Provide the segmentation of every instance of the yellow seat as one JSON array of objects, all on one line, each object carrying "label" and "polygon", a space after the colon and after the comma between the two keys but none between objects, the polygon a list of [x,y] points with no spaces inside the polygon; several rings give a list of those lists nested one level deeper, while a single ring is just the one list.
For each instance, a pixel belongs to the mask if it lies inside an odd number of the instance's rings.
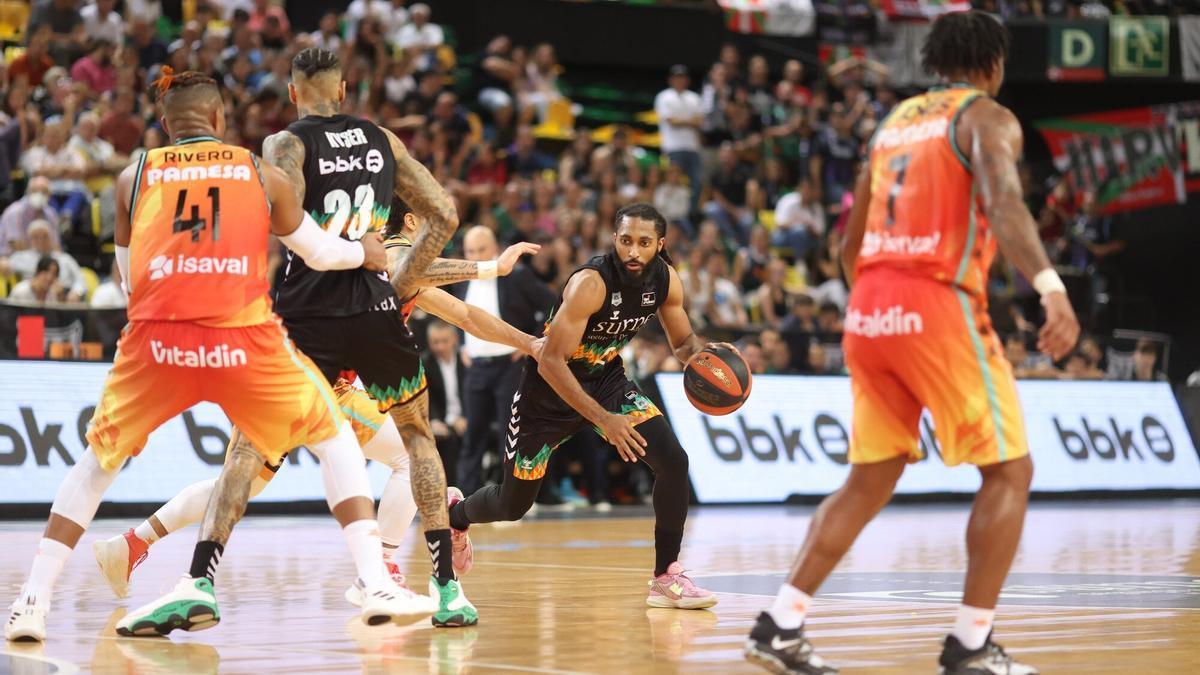
[{"label": "yellow seat", "polygon": [[572,102],[563,96],[549,103],[545,121],[537,126],[534,130],[534,136],[540,139],[559,140],[570,140],[573,136],[575,119],[572,110]]},{"label": "yellow seat", "polygon": [[90,302],[92,295],[100,283],[99,277],[95,271],[86,267],[81,267],[81,273],[84,278],[87,289],[86,293],[83,299],[84,302]]},{"label": "yellow seat", "polygon": [[659,123],[659,118],[656,111],[652,110],[640,112],[635,114],[634,119],[639,123],[652,126],[657,126]]},{"label": "yellow seat", "polygon": [[765,209],[758,212],[758,222],[769,232],[773,232],[776,226],[775,210]]},{"label": "yellow seat", "polygon": [[7,40],[12,40],[24,34],[30,13],[30,3],[23,0],[0,0],[0,39]]}]

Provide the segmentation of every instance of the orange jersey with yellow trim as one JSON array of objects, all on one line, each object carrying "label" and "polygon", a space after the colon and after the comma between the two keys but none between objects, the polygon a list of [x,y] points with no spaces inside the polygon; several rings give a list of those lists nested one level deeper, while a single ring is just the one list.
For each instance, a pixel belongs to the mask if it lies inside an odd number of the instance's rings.
[{"label": "orange jersey with yellow trim", "polygon": [[980,205],[967,159],[955,142],[955,130],[958,117],[969,104],[986,94],[979,90],[963,86],[936,88],[900,103],[879,128],[871,142],[870,157],[871,198],[863,241],[856,265],[857,276],[882,267],[950,283],[986,303],[986,279],[997,246]]},{"label": "orange jersey with yellow trim", "polygon": [[131,200],[130,279],[132,291],[127,314],[131,321],[183,321],[218,327],[250,326],[272,320],[267,269],[270,206],[256,158],[247,149],[223,144],[213,138],[199,137],[147,152],[140,161]]}]

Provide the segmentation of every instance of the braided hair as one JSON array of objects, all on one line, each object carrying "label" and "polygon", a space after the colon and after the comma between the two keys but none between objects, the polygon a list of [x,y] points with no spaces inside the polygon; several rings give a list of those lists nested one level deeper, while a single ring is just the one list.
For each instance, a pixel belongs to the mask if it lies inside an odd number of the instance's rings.
[{"label": "braided hair", "polygon": [[974,73],[989,75],[998,59],[1004,59],[1008,54],[1010,39],[1007,29],[995,18],[984,12],[973,10],[942,15],[935,21],[922,49],[922,64],[925,72],[946,77]]},{"label": "braided hair", "polygon": [[205,92],[219,96],[218,84],[212,77],[196,71],[186,71],[176,74],[172,68],[164,65],[161,69],[160,77],[150,85],[150,93],[152,99],[165,104],[169,94],[173,97],[179,93],[193,93],[202,92],[204,87],[212,87],[211,92]]},{"label": "braided hair", "polygon": [[302,49],[292,60],[292,75],[301,74],[307,79],[328,71],[340,71],[340,60],[336,53],[316,47]]}]

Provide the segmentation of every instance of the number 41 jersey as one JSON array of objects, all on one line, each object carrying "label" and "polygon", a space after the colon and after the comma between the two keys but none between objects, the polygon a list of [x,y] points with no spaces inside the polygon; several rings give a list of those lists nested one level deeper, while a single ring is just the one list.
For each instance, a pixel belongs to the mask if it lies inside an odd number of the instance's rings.
[{"label": "number 41 jersey", "polygon": [[[367,232],[383,230],[388,220],[394,189],[395,161],[387,136],[376,124],[344,115],[325,117],[309,115],[291,124],[287,130],[303,143],[305,150],[303,169],[305,186],[304,208],[322,227],[352,241],[360,240]],[[362,270],[314,271],[289,250],[283,282],[277,292],[275,309],[283,318],[320,316],[325,317],[347,316],[365,312],[395,294],[385,274]]]},{"label": "number 41 jersey", "polygon": [[217,139],[207,136],[184,139],[173,145],[147,151],[139,161],[130,200],[130,297],[128,311],[129,321],[179,321],[217,327],[252,326],[272,320],[266,273],[270,210],[257,160],[249,150],[220,143]]},{"label": "number 41 jersey", "polygon": [[963,85],[937,88],[899,103],[877,130],[870,144],[871,199],[861,251],[855,267],[860,275],[879,266],[951,284],[986,303],[986,279],[997,246],[978,200],[965,148],[958,148],[955,138],[956,125],[963,111],[985,93]]}]

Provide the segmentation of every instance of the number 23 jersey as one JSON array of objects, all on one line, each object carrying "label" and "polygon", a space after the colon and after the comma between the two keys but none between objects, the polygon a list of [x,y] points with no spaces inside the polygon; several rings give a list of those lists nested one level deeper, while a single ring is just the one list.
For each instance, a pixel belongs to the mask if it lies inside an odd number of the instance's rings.
[{"label": "number 23 jersey", "polygon": [[272,320],[266,272],[270,213],[263,180],[254,154],[243,148],[226,145],[210,137],[195,137],[146,152],[139,161],[130,203],[130,295],[128,311],[129,321],[181,321],[217,327],[254,326]]},{"label": "number 23 jersey", "polygon": [[[320,225],[354,242],[370,231],[382,231],[388,220],[394,191],[395,161],[387,135],[373,123],[345,115],[323,116],[309,115],[291,124],[287,130],[303,143],[305,150],[303,169],[305,188],[303,207]],[[365,270],[314,271],[289,250],[283,280],[277,292],[275,309],[282,317],[339,317],[365,312],[395,294],[386,275]]]},{"label": "number 23 jersey", "polygon": [[880,266],[951,284],[986,303],[986,279],[997,246],[981,208],[965,148],[958,148],[955,136],[958,119],[971,103],[986,95],[982,91],[964,86],[939,87],[901,102],[883,122],[870,143],[871,198],[863,241],[855,269],[860,275]]}]

